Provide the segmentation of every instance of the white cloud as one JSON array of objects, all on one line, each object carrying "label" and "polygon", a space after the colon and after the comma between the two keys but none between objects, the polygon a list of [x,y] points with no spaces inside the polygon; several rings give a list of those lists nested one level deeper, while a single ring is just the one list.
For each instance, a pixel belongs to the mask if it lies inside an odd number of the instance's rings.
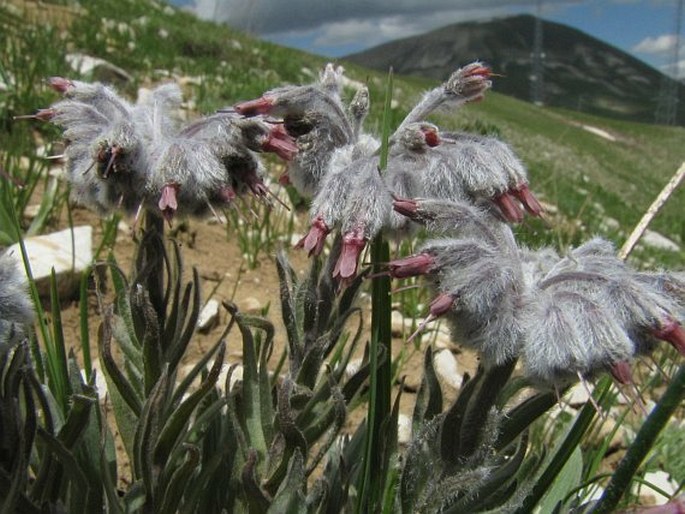
[{"label": "white cloud", "polygon": [[677,41],[677,37],[672,34],[665,34],[655,37],[648,37],[644,39],[632,48],[632,52],[655,55],[656,54],[666,54],[672,50]]},{"label": "white cloud", "polygon": [[685,79],[685,60],[680,60],[674,65],[663,65],[659,67],[660,71],[667,75],[677,79],[681,80]]},{"label": "white cloud", "polygon": [[[534,10],[538,0],[481,0],[474,9],[474,0],[330,0],[326,1],[306,0],[195,0],[195,11],[199,16],[227,22],[231,26],[264,35],[268,35],[299,30],[312,30],[326,25],[331,31],[344,31],[346,26],[350,29],[361,22],[370,22],[372,27],[380,27],[376,20],[382,19],[389,20],[396,19],[395,26],[412,25],[416,20],[432,18],[442,22],[423,29],[433,28],[458,21],[454,16],[461,12],[462,19],[474,19],[479,14],[487,13],[491,16],[508,8],[529,6]],[[546,0],[545,5],[578,3],[584,0]],[[438,15],[448,13],[453,17],[439,20]],[[336,28],[334,24],[343,24]]]},{"label": "white cloud", "polygon": [[323,24],[316,31],[315,45],[322,47],[329,47],[341,45],[355,44],[367,47],[376,45],[386,41],[413,36],[424,33],[442,25],[475,19],[489,18],[497,14],[505,14],[501,8],[487,11],[473,11],[466,14],[463,10],[434,12],[416,16],[403,16],[399,15],[378,17],[362,19],[358,18]]}]

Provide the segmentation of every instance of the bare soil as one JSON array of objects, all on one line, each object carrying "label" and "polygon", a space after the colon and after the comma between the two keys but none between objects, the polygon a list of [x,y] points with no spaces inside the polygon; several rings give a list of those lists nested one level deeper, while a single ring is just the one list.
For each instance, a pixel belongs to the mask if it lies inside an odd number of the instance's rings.
[{"label": "bare soil", "polygon": [[[288,348],[281,316],[278,279],[274,255],[260,255],[255,269],[248,269],[240,249],[227,227],[212,220],[187,220],[174,236],[181,246],[186,280],[190,280],[190,269],[196,268],[201,278],[201,290],[204,303],[211,297],[219,301],[228,300],[235,302],[241,310],[257,314],[268,309],[266,316],[275,325],[274,356],[278,356]],[[407,385],[401,399],[401,412],[411,417],[416,397],[415,391],[422,377],[424,345],[410,352],[400,374]],[[218,341],[228,322],[229,314],[222,308],[218,323],[207,333],[196,333],[182,361],[182,366],[191,366]],[[78,300],[62,302],[62,319],[65,338],[82,364]],[[114,250],[115,258],[124,271],[130,270],[135,252],[135,244],[129,225],[130,219],[121,223]],[[90,349],[96,372],[100,373],[97,344],[97,332],[101,321],[93,291],[89,299],[89,319]],[[77,207],[72,211],[75,225],[89,224],[93,226],[95,247],[103,236],[99,217],[86,209]],[[123,445],[117,436],[113,415],[108,411],[112,429],[117,439],[119,474],[123,486],[130,477],[130,471]],[[477,357],[469,352],[462,352],[455,346],[450,349],[457,358],[460,373],[473,373],[477,366]],[[227,363],[240,363],[242,358],[242,341],[236,333],[230,333],[227,338]],[[297,273],[305,275],[310,263],[305,253],[295,249],[287,249],[291,264]],[[367,414],[359,408],[349,414],[345,430],[352,432]],[[365,327],[370,326],[370,303],[366,294],[360,300],[365,313]],[[406,334],[393,340],[393,356],[397,356],[405,343]],[[456,397],[456,390],[444,384],[445,407]],[[297,224],[302,234],[306,223],[306,217],[303,213]],[[274,357],[271,362],[275,365],[278,359]],[[283,209],[277,205],[274,209]]]}]

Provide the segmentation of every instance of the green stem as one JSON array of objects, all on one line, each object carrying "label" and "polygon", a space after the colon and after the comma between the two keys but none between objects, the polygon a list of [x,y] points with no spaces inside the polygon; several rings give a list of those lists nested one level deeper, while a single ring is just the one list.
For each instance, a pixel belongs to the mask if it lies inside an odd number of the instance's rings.
[{"label": "green stem", "polygon": [[[391,383],[392,377],[391,360],[391,316],[390,279],[386,276],[374,278],[372,286],[372,310],[370,356],[370,378],[369,407],[364,462],[357,505],[357,512],[373,512],[379,509],[384,489],[384,482],[388,474],[383,465],[387,461],[383,455],[382,428],[391,411]],[[379,166],[380,170],[386,168],[390,130],[392,86],[392,69],[389,74],[385,102],[382,138]],[[372,273],[380,273],[382,264],[389,261],[389,246],[383,239],[382,235],[378,235],[374,240],[371,247]],[[380,368],[378,362],[380,345],[384,350],[386,358]]]},{"label": "green stem", "polygon": [[[549,489],[559,473],[566,463],[575,449],[579,446],[583,437],[595,416],[596,410],[592,402],[587,402],[578,415],[571,429],[562,443],[526,498],[515,514],[524,514],[532,512],[538,503]],[[599,405],[603,404],[602,400],[609,390],[611,383],[609,379],[604,377],[595,388],[593,395]]]},{"label": "green stem", "polygon": [[618,466],[602,497],[592,510],[590,514],[600,514],[613,512],[622,496],[630,486],[634,476],[643,461],[651,450],[658,436],[671,417],[680,406],[685,396],[685,365],[682,364],[661,399],[644,422],[636,437]]}]

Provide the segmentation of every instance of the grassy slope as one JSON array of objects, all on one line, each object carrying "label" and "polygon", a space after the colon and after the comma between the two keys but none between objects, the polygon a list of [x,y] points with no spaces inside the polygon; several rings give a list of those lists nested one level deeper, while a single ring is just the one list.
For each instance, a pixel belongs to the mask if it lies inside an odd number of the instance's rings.
[{"label": "grassy slope", "polygon": [[[576,242],[602,229],[606,215],[619,221],[620,228],[607,230],[619,245],[685,157],[685,129],[615,121],[562,110],[541,108],[492,92],[481,104],[469,106],[453,116],[436,118],[447,128],[483,126],[494,129],[515,148],[529,168],[533,187],[549,203],[557,205],[567,220],[549,231],[536,222],[522,229],[522,238],[528,241],[537,237],[563,245]],[[134,74],[135,82],[127,87],[132,95],[140,84],[164,79],[166,71],[200,78],[191,90],[198,110],[206,112],[258,94],[267,89],[289,82],[310,82],[324,62],[323,58],[256,40],[222,26],[197,20],[190,15],[154,2],[95,0],[74,24],[62,46],[65,51],[78,51],[104,58]],[[680,243],[685,240],[685,191],[682,187],[654,223],[655,229]],[[378,126],[384,79],[383,75],[350,65],[347,75],[369,85],[374,103],[368,126],[371,130]],[[395,115],[397,121],[430,83],[419,80],[396,78],[396,97],[399,102]],[[656,257],[658,262],[683,266],[683,254],[648,251],[646,257]],[[610,132],[619,140],[614,143],[582,129],[577,124],[587,124]]]}]

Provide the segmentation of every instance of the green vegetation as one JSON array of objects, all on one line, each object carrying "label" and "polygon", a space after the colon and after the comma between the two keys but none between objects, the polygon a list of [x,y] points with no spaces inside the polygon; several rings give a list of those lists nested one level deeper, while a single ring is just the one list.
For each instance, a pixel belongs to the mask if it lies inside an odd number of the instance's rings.
[{"label": "green vegetation", "polygon": [[[567,408],[552,415],[558,400],[553,392],[533,393],[511,364],[479,371],[465,379],[456,401],[448,405],[433,366],[433,346],[418,344],[393,356],[389,331],[391,306],[388,279],[374,280],[370,341],[362,328],[369,322],[356,297],[366,287],[361,276],[340,293],[331,279],[337,241],[328,259],[314,259],[308,274],[296,274],[278,244],[289,245],[298,213],[260,205],[256,223],[231,212],[227,234],[246,256],[247,267],[256,266],[259,253],[273,255],[280,279],[281,324],[245,314],[229,301],[223,304],[230,320],[215,344],[184,378],[179,365],[194,336],[201,302],[198,273],[183,274],[181,247],[162,238],[164,229],[147,219],[146,233],[137,244],[132,273],[123,272],[113,255],[98,263],[90,291],[97,304],[99,362],[107,384],[108,400],[98,387],[88,348],[89,274],[82,281],[80,304],[82,363],[71,349],[79,345],[64,338],[55,286],[49,309],[43,310],[34,291],[39,323],[26,342],[0,352],[0,409],[13,422],[0,441],[0,512],[274,512],[435,512],[447,505],[452,512],[558,512],[587,506],[599,486],[610,482],[605,457],[619,447],[612,439],[620,432],[641,434],[643,469],[626,466],[600,507],[606,510],[638,502],[635,486],[647,469],[664,469],[682,481],[682,429],[670,413],[682,414],[684,368],[673,350],[658,352],[655,365],[638,371],[636,392],[622,391],[606,377],[599,380],[590,401],[578,410]],[[11,120],[55,101],[41,80],[50,75],[112,80],[132,95],[137,88],[173,77],[185,85],[192,115],[233,104],[281,84],[311,82],[324,59],[258,41],[156,2],[95,0],[79,10],[67,30],[24,22],[10,3],[0,6],[0,122],[0,199],[0,246],[59,223],[67,187],[47,174],[48,162],[36,154],[36,147],[60,139],[48,124]],[[599,232],[620,244],[682,161],[683,129],[620,122],[556,109],[543,109],[490,92],[483,103],[463,109],[455,119],[438,118],[444,127],[494,133],[511,143],[530,169],[532,188],[559,213],[521,227],[516,237],[527,244],[566,247]],[[350,66],[346,75],[368,84],[373,100],[369,127],[386,137],[429,83],[395,76],[391,88],[385,75]],[[424,352],[423,374],[413,412],[414,438],[404,449],[398,442],[396,429],[402,392],[393,386],[410,351]],[[651,227],[680,244],[685,244],[685,192],[681,187]],[[101,68],[80,76],[68,68],[67,54],[76,52],[103,58],[132,75],[129,82]],[[658,407],[662,417],[643,426],[644,415],[624,403],[622,395],[659,398],[666,389],[668,401]],[[651,265],[683,266],[683,253],[644,249],[635,258]],[[410,290],[399,296],[405,316],[417,317],[428,300],[424,291]],[[241,348],[243,379],[234,383],[237,367],[221,370],[229,346]],[[378,238],[371,255],[375,265],[389,260],[388,244]],[[106,223],[108,236],[97,254],[114,245],[117,217]],[[284,353],[274,354],[274,331],[286,333]],[[40,193],[40,214],[28,222],[25,213]],[[601,128],[617,140],[612,141],[582,127]],[[121,464],[131,465],[127,483],[121,482]],[[351,373],[349,363],[363,353],[360,367]],[[369,421],[351,421],[359,413]]]}]

